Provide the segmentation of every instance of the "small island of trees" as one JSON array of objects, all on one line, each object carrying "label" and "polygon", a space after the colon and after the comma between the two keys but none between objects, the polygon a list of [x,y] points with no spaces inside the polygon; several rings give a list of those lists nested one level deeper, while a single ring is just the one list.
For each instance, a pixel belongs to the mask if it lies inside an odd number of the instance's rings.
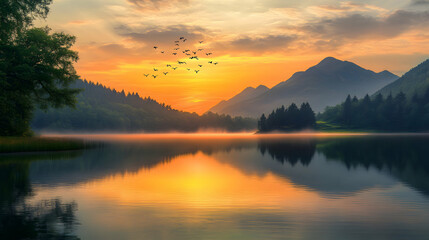
[{"label": "small island of trees", "polygon": [[288,108],[282,107],[278,108],[266,117],[263,113],[258,122],[258,129],[260,133],[263,133],[275,131],[294,131],[306,129],[313,129],[316,124],[316,119],[315,114],[311,107],[308,103],[303,103],[299,109],[296,104],[292,103]]}]

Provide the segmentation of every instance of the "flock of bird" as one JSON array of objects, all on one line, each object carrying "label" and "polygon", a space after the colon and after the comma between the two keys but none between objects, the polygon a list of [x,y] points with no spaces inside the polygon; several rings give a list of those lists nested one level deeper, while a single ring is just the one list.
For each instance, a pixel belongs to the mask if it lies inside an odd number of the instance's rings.
[{"label": "flock of bird", "polygon": [[[184,37],[180,37],[179,39],[174,41],[174,48],[172,48],[171,54],[179,57],[175,64],[166,64],[165,71],[158,71],[161,69],[158,67],[153,67],[153,73],[144,73],[143,75],[148,78],[151,74],[151,77],[156,78],[160,75],[155,73],[161,73],[165,75],[169,74],[169,69],[172,69],[174,71],[179,68],[183,68],[188,71],[192,71],[198,74],[204,65],[199,62],[193,69],[188,62],[181,60],[186,57],[190,60],[200,61],[201,54],[206,57],[210,57],[214,53],[205,51],[203,48],[199,48],[196,50],[184,49],[183,43],[184,43],[188,40]],[[159,50],[159,46],[154,46],[153,49],[161,54],[169,54],[164,50]],[[207,63],[215,66],[219,63],[212,60]],[[198,41],[201,46],[204,41]]]}]

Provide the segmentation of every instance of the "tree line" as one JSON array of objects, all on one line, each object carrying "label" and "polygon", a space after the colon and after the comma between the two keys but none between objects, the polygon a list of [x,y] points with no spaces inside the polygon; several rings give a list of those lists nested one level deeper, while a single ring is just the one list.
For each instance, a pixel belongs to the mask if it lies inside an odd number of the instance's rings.
[{"label": "tree line", "polygon": [[258,128],[259,132],[282,131],[291,131],[314,128],[316,124],[315,114],[312,109],[309,103],[303,103],[299,109],[296,104],[292,103],[287,109],[283,106],[274,110],[266,117],[264,113],[258,120]]},{"label": "tree line", "polygon": [[232,117],[228,115],[221,115],[209,112],[202,115],[176,110],[163,103],[159,103],[155,100],[149,97],[142,97],[137,93],[125,93],[125,91],[116,91],[100,84],[91,82],[84,80],[79,80],[71,86],[77,89],[84,89],[77,96],[76,108],[69,108],[42,110],[38,109],[32,122],[32,128],[38,131],[104,131],[133,132],[137,131],[154,132],[179,131],[190,132],[206,129],[210,129],[230,131],[247,131],[256,129],[256,119],[237,117]]},{"label": "tree line", "polygon": [[416,93],[409,99],[402,91],[394,96],[390,93],[386,98],[381,94],[371,97],[368,95],[361,99],[349,95],[344,102],[336,106],[327,108],[324,113],[319,115],[318,119],[329,122],[339,124],[348,128],[388,131],[425,131],[429,130],[429,87],[422,95]]}]

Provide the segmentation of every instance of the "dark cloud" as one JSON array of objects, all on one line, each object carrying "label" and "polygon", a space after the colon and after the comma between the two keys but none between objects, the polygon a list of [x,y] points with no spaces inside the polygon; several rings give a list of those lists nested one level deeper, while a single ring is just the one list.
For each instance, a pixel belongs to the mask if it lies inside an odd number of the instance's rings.
[{"label": "dark cloud", "polygon": [[189,4],[189,0],[127,0],[127,1],[138,9],[141,10],[159,10],[165,7],[182,6],[186,5],[185,6]]},{"label": "dark cloud", "polygon": [[411,6],[412,5],[429,5],[429,0],[412,0]]},{"label": "dark cloud", "polygon": [[195,43],[200,40],[203,40],[208,31],[202,27],[194,26],[179,25],[164,27],[138,28],[132,28],[123,24],[115,28],[115,30],[119,35],[127,37],[132,40],[138,42],[149,44],[170,45],[181,36],[187,38],[187,43]]},{"label": "dark cloud", "polygon": [[324,19],[318,22],[308,24],[300,28],[300,30],[310,33],[325,39],[363,39],[367,38],[378,39],[383,39],[395,37],[407,31],[420,27],[428,26],[429,20],[429,12],[414,12],[399,10],[384,18],[380,18],[358,14],[353,14],[348,16],[329,19]]},{"label": "dark cloud", "polygon": [[284,35],[266,35],[268,36],[252,37],[247,37],[247,36],[236,39],[232,41],[219,43],[217,47],[220,49],[226,49],[224,50],[234,51],[236,50],[242,52],[254,52],[259,53],[273,51],[279,51],[283,48],[287,47],[296,40],[296,36]]}]

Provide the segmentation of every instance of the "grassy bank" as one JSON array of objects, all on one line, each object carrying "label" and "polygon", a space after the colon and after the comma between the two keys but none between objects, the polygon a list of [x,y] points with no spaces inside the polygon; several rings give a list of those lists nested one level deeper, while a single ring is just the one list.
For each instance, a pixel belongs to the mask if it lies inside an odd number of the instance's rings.
[{"label": "grassy bank", "polygon": [[88,146],[83,140],[71,139],[59,138],[37,137],[0,137],[0,153],[30,152],[53,151],[58,151],[77,150],[86,148]]}]

